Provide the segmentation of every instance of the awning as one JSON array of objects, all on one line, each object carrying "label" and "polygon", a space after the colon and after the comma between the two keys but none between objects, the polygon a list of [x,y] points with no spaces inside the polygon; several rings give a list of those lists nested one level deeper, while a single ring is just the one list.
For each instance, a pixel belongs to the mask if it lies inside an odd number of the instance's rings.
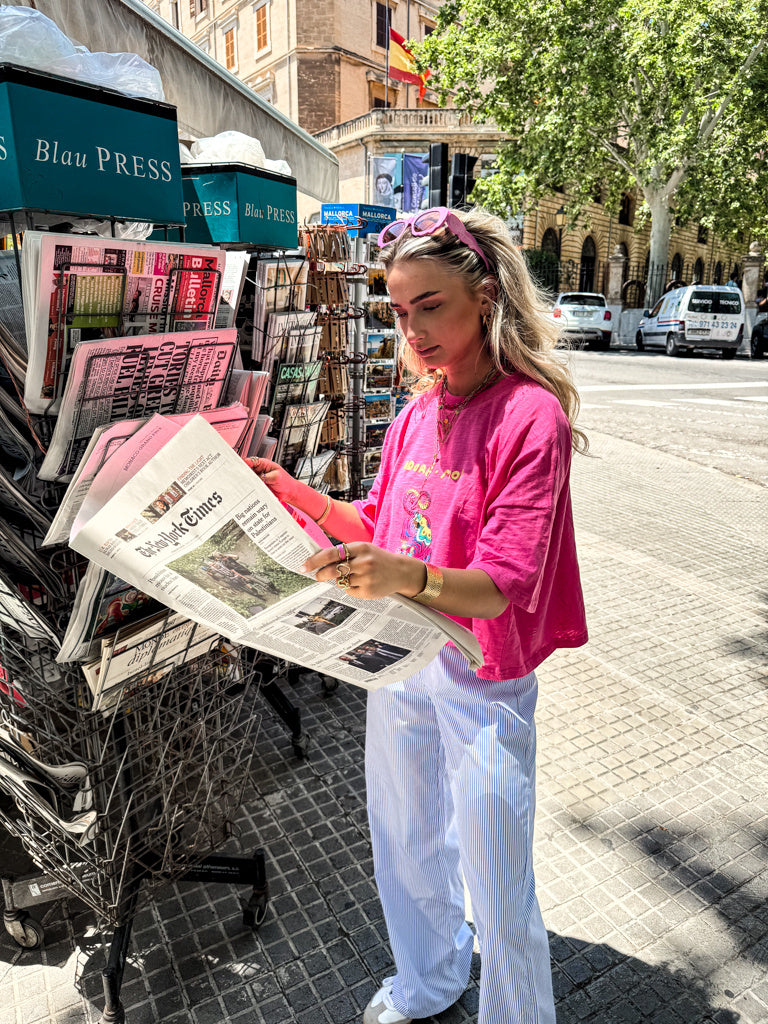
[{"label": "awning", "polygon": [[193,137],[208,137],[226,130],[236,130],[260,140],[267,158],[287,160],[301,192],[322,202],[337,202],[339,194],[339,171],[337,158],[310,135],[273,107],[138,0],[15,0],[0,0],[1,5],[32,6],[55,22],[72,41],[94,51],[136,53],[156,68],[161,75],[166,101],[177,107],[179,127]]}]

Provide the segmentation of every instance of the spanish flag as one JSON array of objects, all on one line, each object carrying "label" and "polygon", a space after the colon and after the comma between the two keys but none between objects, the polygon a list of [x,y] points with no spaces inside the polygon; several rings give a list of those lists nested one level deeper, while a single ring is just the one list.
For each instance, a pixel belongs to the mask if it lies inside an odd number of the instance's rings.
[{"label": "spanish flag", "polygon": [[389,69],[388,73],[391,78],[410,84],[418,85],[419,91],[419,100],[423,99],[426,88],[426,80],[431,73],[428,69],[421,75],[417,72],[413,54],[405,45],[405,38],[390,27]]}]

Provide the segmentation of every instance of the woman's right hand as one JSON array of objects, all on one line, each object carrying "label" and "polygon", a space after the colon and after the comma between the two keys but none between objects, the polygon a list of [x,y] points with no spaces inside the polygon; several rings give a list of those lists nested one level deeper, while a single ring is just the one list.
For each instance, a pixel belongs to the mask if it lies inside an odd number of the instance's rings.
[{"label": "woman's right hand", "polygon": [[244,459],[245,463],[249,466],[280,500],[293,504],[296,500],[296,487],[297,481],[286,471],[276,463],[266,459],[254,457]]}]

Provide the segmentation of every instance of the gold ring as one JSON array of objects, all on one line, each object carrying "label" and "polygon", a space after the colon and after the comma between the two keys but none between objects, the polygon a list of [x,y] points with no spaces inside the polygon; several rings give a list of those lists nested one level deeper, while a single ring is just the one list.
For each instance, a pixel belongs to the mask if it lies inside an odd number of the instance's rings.
[{"label": "gold ring", "polygon": [[343,589],[347,589],[351,586],[348,574],[340,577],[335,581],[337,586]]},{"label": "gold ring", "polygon": [[336,570],[339,577],[346,578],[351,574],[351,569],[349,563],[346,561],[342,561],[337,563],[336,564]]}]

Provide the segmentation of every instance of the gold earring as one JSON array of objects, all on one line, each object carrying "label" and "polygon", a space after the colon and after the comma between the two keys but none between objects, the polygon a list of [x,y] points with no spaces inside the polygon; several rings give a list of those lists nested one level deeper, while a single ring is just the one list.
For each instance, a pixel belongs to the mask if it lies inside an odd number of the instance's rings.
[{"label": "gold earring", "polygon": [[491,317],[489,312],[485,312],[482,316],[481,319],[483,330],[486,335],[489,331],[489,325]]}]

